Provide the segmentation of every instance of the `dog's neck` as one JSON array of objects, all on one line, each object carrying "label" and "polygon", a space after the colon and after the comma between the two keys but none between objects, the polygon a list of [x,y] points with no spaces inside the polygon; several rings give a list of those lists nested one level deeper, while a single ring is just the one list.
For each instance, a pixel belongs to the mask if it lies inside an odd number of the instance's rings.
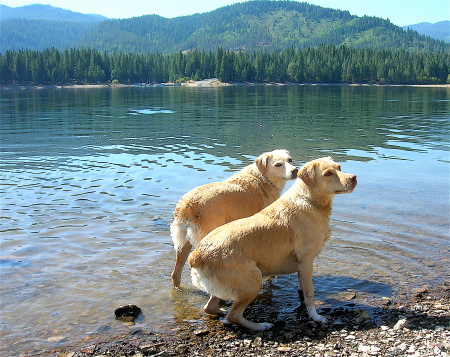
[{"label": "dog's neck", "polygon": [[293,186],[285,193],[282,197],[291,201],[291,202],[299,204],[301,202],[305,202],[314,207],[321,210],[328,211],[329,215],[331,212],[333,200],[335,195],[322,195],[314,194],[313,190],[305,183],[301,179],[297,179]]},{"label": "dog's neck", "polygon": [[262,182],[267,183],[272,189],[276,191],[278,196],[279,196],[281,192],[284,188],[287,180],[280,178],[279,178],[278,182],[274,182],[271,180],[266,176],[260,172],[260,171],[255,164],[253,164],[248,166],[248,172],[252,175],[256,177]]}]

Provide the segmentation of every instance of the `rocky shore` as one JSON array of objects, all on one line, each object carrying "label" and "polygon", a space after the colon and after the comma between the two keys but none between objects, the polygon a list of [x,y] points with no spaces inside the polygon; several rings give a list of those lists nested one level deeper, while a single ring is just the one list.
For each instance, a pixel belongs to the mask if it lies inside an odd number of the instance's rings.
[{"label": "rocky shore", "polygon": [[231,325],[225,325],[218,319],[208,318],[184,321],[173,325],[170,331],[162,332],[139,329],[131,329],[129,334],[94,343],[89,343],[77,348],[68,346],[44,353],[39,353],[38,356],[77,357],[87,357],[122,356],[131,357],[157,356],[161,357],[184,356],[323,356],[336,356],[421,356],[445,357],[450,356],[450,282],[434,290],[418,289],[408,301],[399,301],[384,299],[382,304],[369,312],[351,303],[344,307],[330,308],[322,308],[320,312],[328,318],[330,324],[323,326],[307,320],[306,312],[302,311],[290,321],[275,321],[275,327],[268,331],[256,333]]},{"label": "rocky shore", "polygon": [[[299,86],[369,86],[390,87],[394,86],[409,87],[419,87],[446,88],[450,88],[450,84],[432,84],[428,85],[404,84],[360,84],[338,83],[287,83],[265,82],[244,82],[246,83],[235,82],[229,83],[220,81],[216,78],[210,78],[198,81],[190,81],[177,85],[189,87],[211,87],[234,86],[252,86],[256,85],[271,86],[284,86],[288,85]],[[132,84],[112,84],[107,83],[103,84],[68,84],[64,85],[60,84],[50,85],[22,85],[16,84],[0,85],[0,90],[35,89],[81,89],[104,88],[136,87],[140,85]],[[160,84],[145,85],[142,87],[149,86],[174,86],[174,83],[158,83]]]}]

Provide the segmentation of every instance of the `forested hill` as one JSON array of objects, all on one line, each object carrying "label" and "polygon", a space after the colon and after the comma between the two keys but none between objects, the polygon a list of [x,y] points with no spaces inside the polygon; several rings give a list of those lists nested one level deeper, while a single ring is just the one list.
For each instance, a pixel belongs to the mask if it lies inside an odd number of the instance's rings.
[{"label": "forested hill", "polygon": [[12,8],[5,5],[0,4],[0,25],[1,29],[0,34],[0,51],[25,49],[42,50],[53,47],[59,49],[70,48],[74,43],[79,41],[82,37],[101,22],[108,19],[100,15],[92,14],[83,14],[47,5],[43,5],[37,4]]},{"label": "forested hill", "polygon": [[36,4],[12,8],[8,6],[0,4],[0,16],[1,20],[14,19],[23,19],[46,20],[71,21],[90,22],[97,22],[107,20],[107,18],[101,15],[93,14],[83,14],[48,5]]},{"label": "forested hill", "polygon": [[446,20],[448,21],[443,21],[432,24],[433,23],[424,22],[417,24],[402,27],[407,31],[408,28],[430,37],[437,39],[442,40],[450,44],[450,21]]},{"label": "forested hill", "polygon": [[[348,11],[335,10],[293,1],[263,1],[249,1],[228,6],[206,13],[169,19],[154,15],[118,20],[106,20],[91,28],[82,27],[75,29],[72,23],[72,29],[63,28],[57,32],[59,43],[49,46],[53,40],[46,40],[46,36],[55,36],[54,24],[49,21],[37,23],[27,23],[10,20],[2,21],[1,50],[26,48],[42,50],[42,47],[30,47],[37,38],[33,31],[40,29],[39,39],[42,45],[58,49],[73,48],[93,48],[99,51],[137,53],[154,53],[167,54],[196,49],[202,51],[214,51],[219,47],[226,50],[263,51],[279,51],[286,48],[302,49],[321,44],[347,45],[354,48],[387,49],[400,49],[418,51],[446,52],[450,50],[450,45],[423,35],[411,30],[406,31],[386,20],[374,17],[359,17],[351,15]],[[79,33],[74,36],[74,30]]]}]

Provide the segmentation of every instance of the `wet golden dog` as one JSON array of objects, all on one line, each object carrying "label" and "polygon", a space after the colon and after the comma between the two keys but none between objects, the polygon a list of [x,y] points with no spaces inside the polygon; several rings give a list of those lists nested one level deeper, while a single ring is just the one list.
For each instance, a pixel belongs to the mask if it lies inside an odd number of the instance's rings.
[{"label": "wet golden dog", "polygon": [[173,222],[170,227],[171,235],[176,253],[176,261],[171,280],[176,288],[180,285],[182,269],[191,250],[204,236],[217,227],[237,219],[247,217],[259,211],[275,201],[280,195],[287,181],[296,178],[298,169],[291,165],[292,159],[286,150],[275,150],[261,155],[251,164],[222,182],[211,183],[197,187],[182,196],[175,209]]},{"label": "wet golden dog", "polygon": [[232,300],[234,304],[227,315],[228,322],[238,324],[255,331],[261,331],[274,326],[269,323],[255,323],[243,318],[244,309],[258,296],[264,278],[283,274],[298,273],[300,285],[303,289],[304,299],[309,316],[313,321],[325,323],[326,319],[317,313],[315,307],[312,277],[313,273],[313,261],[322,249],[330,234],[329,221],[334,195],[352,192],[356,185],[356,176],[341,172],[341,167],[330,158],[322,158],[307,163],[298,171],[298,178],[291,188],[272,204],[252,216],[234,221],[217,228],[205,237],[191,254],[188,261],[190,266],[194,285],[212,295],[204,309],[208,314],[220,314],[224,312],[219,307],[219,299]]}]

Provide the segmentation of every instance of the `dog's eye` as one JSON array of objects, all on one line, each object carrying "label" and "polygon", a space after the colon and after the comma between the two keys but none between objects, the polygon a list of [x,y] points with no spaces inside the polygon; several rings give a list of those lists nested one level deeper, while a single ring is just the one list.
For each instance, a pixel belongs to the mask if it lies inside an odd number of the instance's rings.
[{"label": "dog's eye", "polygon": [[290,163],[294,160],[291,158],[290,158],[286,161]]},{"label": "dog's eye", "polygon": [[281,167],[282,165],[282,163],[275,163],[275,165],[273,166],[277,167]]},{"label": "dog's eye", "polygon": [[333,172],[329,170],[327,170],[324,174],[324,176],[332,176],[333,174]]},{"label": "dog's eye", "polygon": [[340,172],[341,170],[341,166],[338,166],[337,170],[338,169]]}]

